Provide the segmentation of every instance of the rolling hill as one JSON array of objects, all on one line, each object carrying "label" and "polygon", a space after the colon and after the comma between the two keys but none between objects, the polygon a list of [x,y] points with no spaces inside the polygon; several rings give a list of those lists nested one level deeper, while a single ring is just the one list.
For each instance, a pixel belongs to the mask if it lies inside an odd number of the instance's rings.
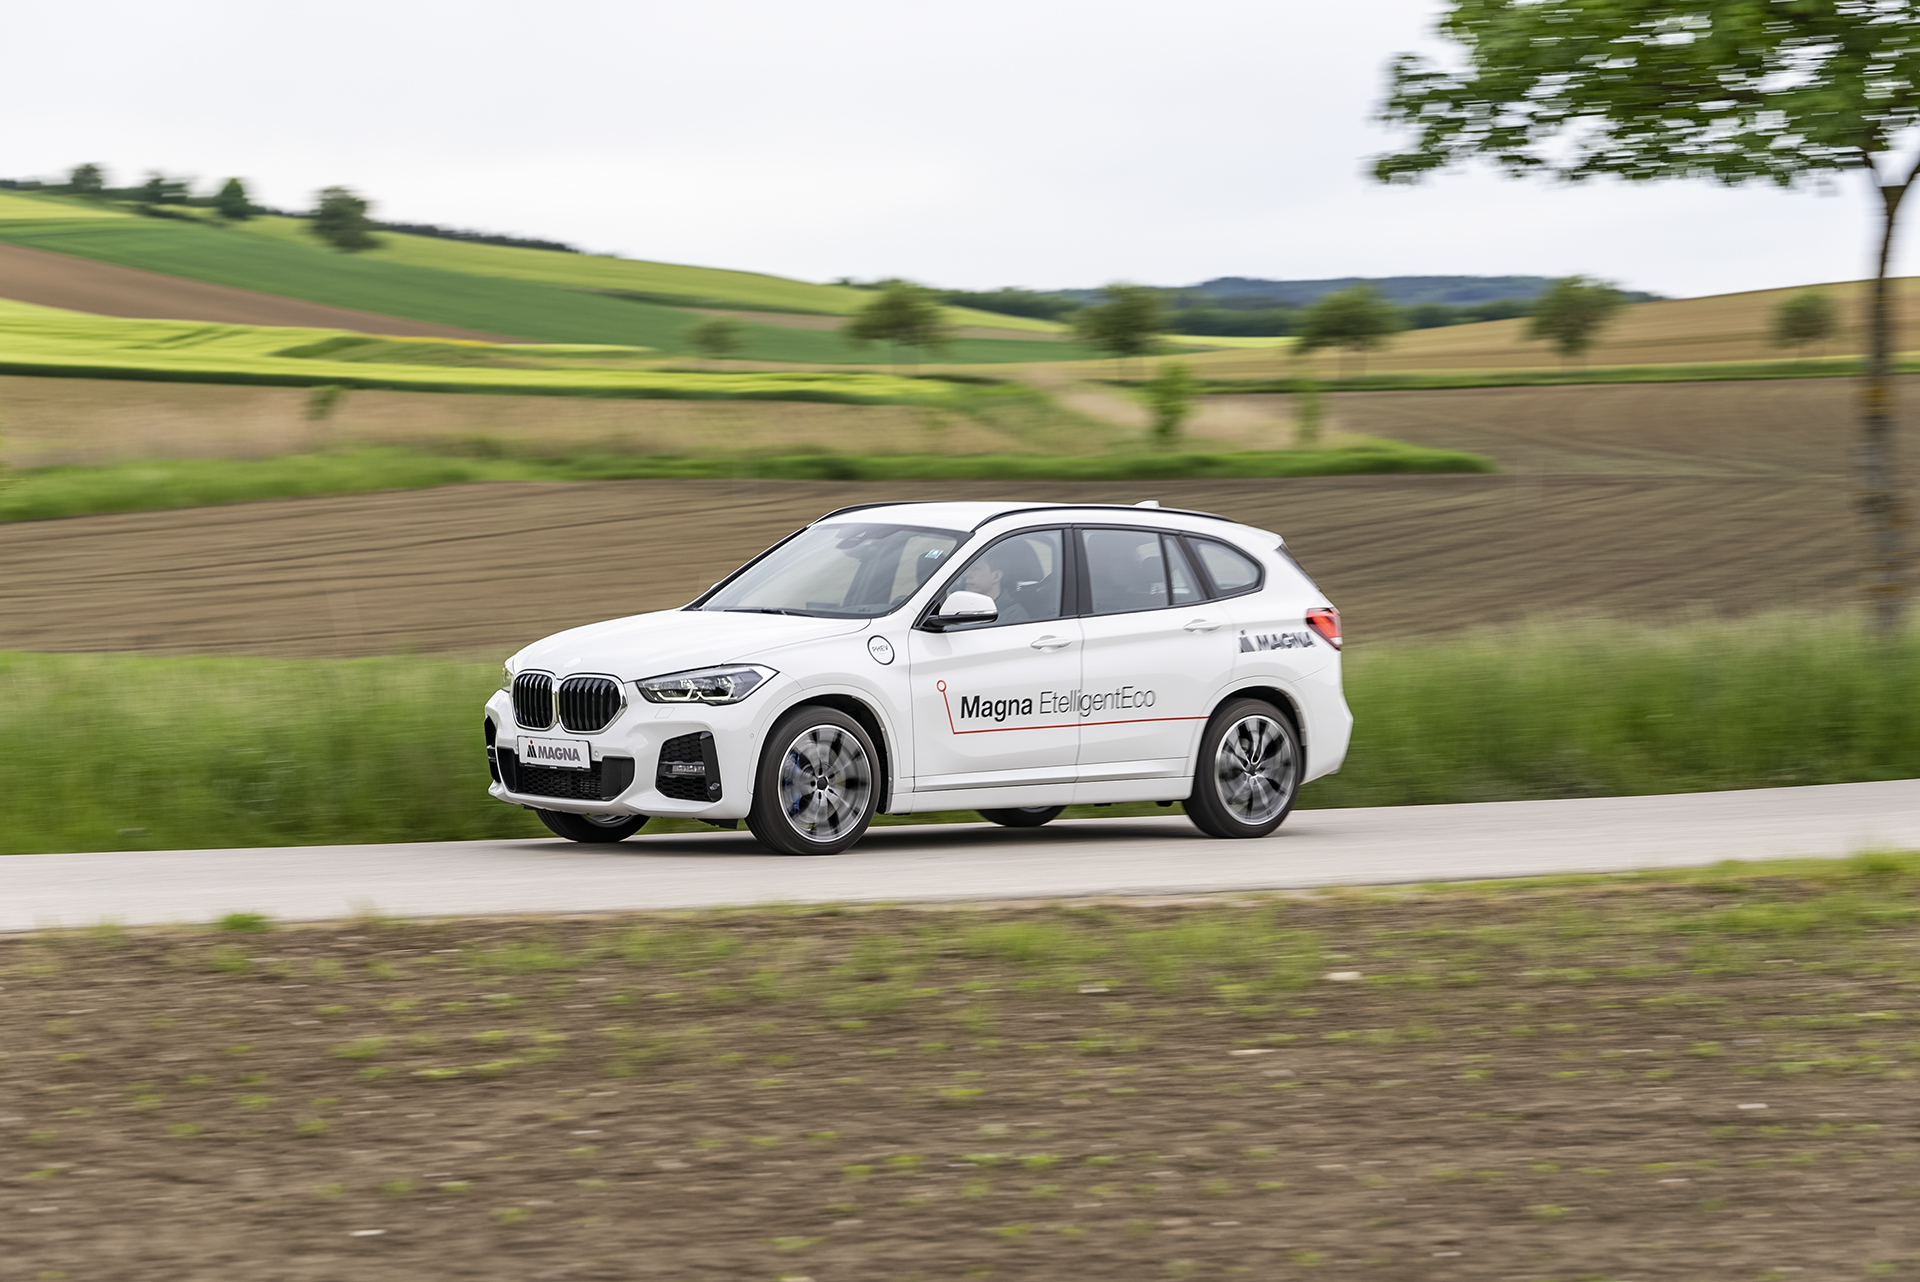
[{"label": "rolling hill", "polygon": [[[814,317],[843,315],[862,298],[860,291],[743,273],[467,243],[386,233],[384,248],[362,256],[335,253],[300,235],[295,220],[264,218],[234,228],[190,218],[144,218],[61,198],[0,193],[0,242],[221,286],[465,330],[545,342],[634,345],[670,355],[689,351],[687,332],[701,317],[685,303],[761,315],[741,321],[742,359],[817,364],[870,364],[887,360],[887,352],[851,345],[832,321],[820,329]],[[948,359],[986,363],[1089,354],[1059,339],[1057,326],[961,312],[952,318],[969,327],[949,350]]]}]

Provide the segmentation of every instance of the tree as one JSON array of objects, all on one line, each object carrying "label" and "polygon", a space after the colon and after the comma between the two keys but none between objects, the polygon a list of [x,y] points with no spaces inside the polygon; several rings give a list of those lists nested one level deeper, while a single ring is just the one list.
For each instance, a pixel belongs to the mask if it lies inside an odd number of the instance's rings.
[{"label": "tree", "polygon": [[74,194],[98,198],[105,188],[105,172],[99,164],[87,163],[74,167],[69,175],[68,190]]},{"label": "tree", "polygon": [[1869,182],[1879,208],[1879,244],[1868,309],[1869,355],[1860,411],[1857,484],[1871,548],[1865,580],[1875,627],[1889,634],[1901,618],[1907,592],[1906,505],[1894,459],[1895,420],[1891,357],[1895,342],[1887,270],[1902,201],[1920,170],[1910,131],[1920,120],[1920,0],[1463,0],[1446,0],[1439,27],[1466,55],[1459,70],[1440,70],[1414,54],[1395,59],[1382,117],[1413,132],[1408,149],[1377,158],[1373,173],[1383,181],[1414,181],[1431,172],[1481,156],[1513,176],[1538,173],[1570,182],[1608,175],[1636,181],[1707,178],[1730,186],[1765,181],[1784,188],[1857,172]]},{"label": "tree", "polygon": [[687,333],[688,341],[700,352],[711,359],[722,359],[736,353],[744,344],[743,334],[740,326],[731,319],[721,316],[712,316],[693,326]]},{"label": "tree", "polygon": [[1553,342],[1563,359],[1583,356],[1594,343],[1599,331],[1621,304],[1620,292],[1609,283],[1576,275],[1556,280],[1535,300],[1528,327],[1528,337]]},{"label": "tree", "polygon": [[146,181],[139,190],[138,199],[141,204],[150,208],[166,205],[184,203],[190,195],[188,184],[183,180],[169,179],[157,171],[151,171]]},{"label": "tree", "polygon": [[1071,317],[1073,332],[1090,345],[1119,359],[1142,356],[1151,351],[1164,325],[1165,310],[1160,291],[1151,288],[1115,282],[1102,289],[1104,301],[1081,309]]},{"label": "tree", "polygon": [[877,296],[860,310],[843,328],[843,333],[857,345],[881,340],[894,349],[894,365],[898,365],[898,349],[903,346],[917,351],[943,350],[950,340],[950,331],[943,311],[934,292],[903,280],[883,281]]},{"label": "tree", "polygon": [[372,235],[373,223],[368,216],[369,202],[344,186],[334,186],[319,191],[317,207],[308,224],[308,230],[342,252],[357,252],[379,246],[380,241]]},{"label": "tree", "polygon": [[1806,290],[1782,301],[1775,311],[1773,321],[1773,341],[1775,346],[1798,348],[1817,342],[1823,344],[1833,336],[1838,327],[1836,310],[1829,295],[1820,290]]},{"label": "tree", "polygon": [[214,198],[214,207],[221,217],[229,221],[242,221],[253,217],[254,208],[242,179],[234,177],[226,181]]},{"label": "tree", "polygon": [[[1305,310],[1295,351],[1303,356],[1326,347],[1334,347],[1363,356],[1365,352],[1383,347],[1402,326],[1400,311],[1371,285],[1357,285],[1347,289],[1323,295]],[[1346,359],[1342,358],[1342,373],[1344,377]]]},{"label": "tree", "polygon": [[1179,440],[1186,421],[1193,412],[1193,399],[1202,386],[1185,364],[1174,360],[1162,364],[1156,376],[1142,384],[1141,390],[1152,415],[1151,433],[1156,447],[1170,450]]}]

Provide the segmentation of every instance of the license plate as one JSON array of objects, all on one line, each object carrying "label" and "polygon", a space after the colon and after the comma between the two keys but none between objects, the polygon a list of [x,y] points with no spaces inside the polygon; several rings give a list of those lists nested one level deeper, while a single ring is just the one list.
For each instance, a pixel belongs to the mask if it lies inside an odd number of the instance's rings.
[{"label": "license plate", "polygon": [[518,736],[516,750],[521,764],[563,769],[590,770],[592,762],[590,741],[581,740],[540,738],[525,736]]}]

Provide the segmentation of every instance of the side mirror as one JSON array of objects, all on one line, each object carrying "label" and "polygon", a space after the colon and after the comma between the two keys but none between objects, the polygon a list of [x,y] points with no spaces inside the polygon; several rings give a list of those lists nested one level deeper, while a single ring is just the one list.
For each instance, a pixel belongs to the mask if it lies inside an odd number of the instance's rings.
[{"label": "side mirror", "polygon": [[928,618],[925,625],[932,631],[944,631],[960,625],[990,623],[998,618],[997,606],[992,598],[980,593],[965,591],[949,593],[936,614]]}]

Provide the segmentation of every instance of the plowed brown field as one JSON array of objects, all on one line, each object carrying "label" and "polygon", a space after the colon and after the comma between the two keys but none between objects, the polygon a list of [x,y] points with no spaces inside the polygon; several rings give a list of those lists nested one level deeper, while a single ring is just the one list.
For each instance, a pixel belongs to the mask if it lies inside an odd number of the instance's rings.
[{"label": "plowed brown field", "polygon": [[116,317],[202,321],[219,323],[340,329],[392,336],[453,338],[503,342],[525,341],[474,331],[298,300],[84,259],[43,250],[0,244],[0,297],[46,306]]},{"label": "plowed brown field", "polygon": [[[555,629],[683,602],[770,541],[835,507],[875,499],[875,488],[856,484],[636,481],[570,484],[503,484],[25,523],[0,528],[0,648],[311,654],[422,652],[500,655]],[[1019,487],[990,482],[898,484],[885,492],[903,499],[1020,497],[1129,502],[1148,496],[1278,529],[1344,612],[1358,641],[1425,635],[1547,611],[1578,611],[1642,618],[1701,610],[1740,614],[1776,606],[1815,607],[1849,600],[1854,538],[1844,482],[1763,477],[1544,477],[1519,474]]]}]

